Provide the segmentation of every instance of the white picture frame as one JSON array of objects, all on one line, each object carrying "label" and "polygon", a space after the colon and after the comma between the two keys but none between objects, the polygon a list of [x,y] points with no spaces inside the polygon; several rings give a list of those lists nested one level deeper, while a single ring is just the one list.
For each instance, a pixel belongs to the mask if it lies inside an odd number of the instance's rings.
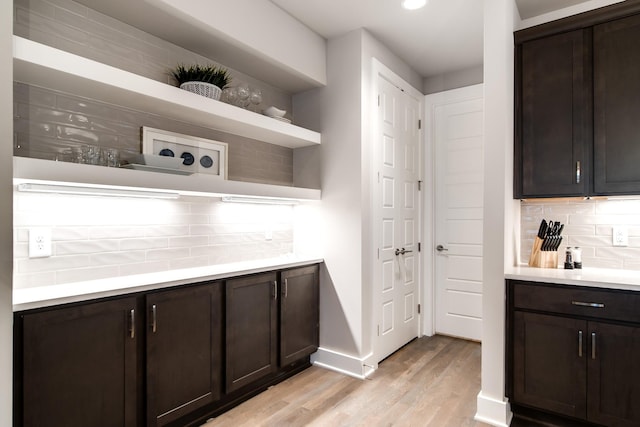
[{"label": "white picture frame", "polygon": [[223,142],[176,133],[164,130],[143,126],[141,131],[142,135],[142,154],[166,155],[185,159],[179,169],[195,173],[208,174],[226,180],[228,175],[227,163],[228,159],[228,144]]}]

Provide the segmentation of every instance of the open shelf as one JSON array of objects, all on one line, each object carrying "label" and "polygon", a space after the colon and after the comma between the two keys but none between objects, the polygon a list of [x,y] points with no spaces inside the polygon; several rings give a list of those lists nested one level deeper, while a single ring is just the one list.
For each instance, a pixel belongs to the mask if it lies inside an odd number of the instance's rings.
[{"label": "open shelf", "polygon": [[189,123],[289,148],[296,148],[317,145],[322,142],[320,133],[286,123],[234,106],[185,91],[173,86],[166,84],[17,36],[13,36],[14,58],[14,81],[69,93],[179,120]]},{"label": "open shelf", "polygon": [[271,198],[305,200],[320,200],[322,192],[318,189],[312,189],[226,180],[213,176],[198,174],[183,176],[162,173],[62,162],[21,157],[13,157],[13,175],[15,184],[30,182],[38,183],[115,188],[123,188],[129,190],[152,190],[173,192],[184,195],[207,196],[211,197],[232,196],[267,197]]}]

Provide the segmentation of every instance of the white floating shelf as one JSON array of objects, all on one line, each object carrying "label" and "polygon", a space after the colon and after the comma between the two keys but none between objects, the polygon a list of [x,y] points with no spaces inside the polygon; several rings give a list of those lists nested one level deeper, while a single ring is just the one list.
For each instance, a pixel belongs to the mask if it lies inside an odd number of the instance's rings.
[{"label": "white floating shelf", "polygon": [[179,120],[189,123],[285,147],[294,148],[318,145],[321,141],[320,133],[276,120],[263,115],[194,94],[166,84],[17,36],[13,36],[14,60],[14,81],[65,92]]},{"label": "white floating shelf", "polygon": [[110,188],[122,188],[130,190],[154,190],[178,193],[182,195],[208,196],[212,197],[233,196],[266,197],[271,198],[306,200],[320,200],[322,192],[318,189],[312,189],[226,180],[204,174],[195,174],[187,176],[183,176],[154,172],[71,163],[20,157],[13,157],[13,175],[15,184],[28,182],[65,185],[103,187]]}]

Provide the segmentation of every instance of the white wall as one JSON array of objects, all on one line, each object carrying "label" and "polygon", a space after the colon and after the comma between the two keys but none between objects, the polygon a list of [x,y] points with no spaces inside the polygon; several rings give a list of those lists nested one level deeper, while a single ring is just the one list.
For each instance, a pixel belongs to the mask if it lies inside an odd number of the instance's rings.
[{"label": "white wall", "polygon": [[485,143],[484,160],[485,164],[483,244],[484,248],[483,271],[483,286],[482,388],[478,398],[476,419],[497,426],[509,425],[511,414],[504,395],[505,379],[504,368],[505,306],[504,301],[505,289],[504,276],[505,264],[513,262],[514,235],[514,215],[516,203],[512,200],[513,146],[513,32],[518,20],[514,0],[485,0],[484,17],[484,33]]},{"label": "white wall", "polygon": [[422,86],[424,94],[429,94],[436,93],[458,88],[479,84],[483,82],[483,66],[479,64],[479,66],[425,78]]},{"label": "white wall", "polygon": [[0,426],[12,426],[12,347],[13,349],[12,332],[13,325],[12,308],[13,239],[12,234],[13,211],[12,186],[13,168],[12,164],[13,146],[12,142],[13,124],[13,106],[12,99],[13,83],[12,36],[13,2],[4,0],[0,5],[0,93],[6,94],[0,98],[0,157],[0,222],[0,396]]}]

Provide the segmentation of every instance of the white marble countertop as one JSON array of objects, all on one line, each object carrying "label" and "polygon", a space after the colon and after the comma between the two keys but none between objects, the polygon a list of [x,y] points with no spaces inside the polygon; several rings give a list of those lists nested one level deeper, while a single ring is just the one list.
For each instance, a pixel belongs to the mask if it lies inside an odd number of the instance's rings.
[{"label": "white marble countertop", "polygon": [[640,291],[640,271],[616,269],[589,268],[569,270],[561,269],[541,268],[537,268],[525,266],[519,266],[505,271],[505,278],[510,279],[570,285],[589,286],[594,287]]},{"label": "white marble countertop", "polygon": [[226,264],[204,267],[166,271],[153,273],[118,277],[89,281],[57,285],[18,289],[13,290],[13,312],[73,302],[84,301],[100,298],[154,290],[180,285],[227,278],[242,275],[300,266],[323,262],[321,258],[293,256],[284,256],[275,258]]}]

